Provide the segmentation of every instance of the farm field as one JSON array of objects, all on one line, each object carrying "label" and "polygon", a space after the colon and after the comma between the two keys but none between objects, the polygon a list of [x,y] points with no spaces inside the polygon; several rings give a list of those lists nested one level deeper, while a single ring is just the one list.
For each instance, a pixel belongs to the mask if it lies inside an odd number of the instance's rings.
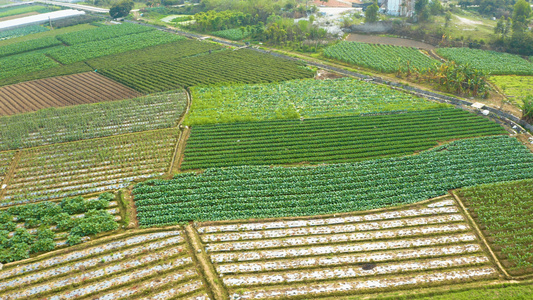
[{"label": "farm field", "polygon": [[0,18],[24,14],[32,12],[44,13],[50,11],[47,7],[38,5],[21,5],[19,6],[10,7],[4,8],[0,8]]},{"label": "farm field", "polygon": [[489,79],[495,84],[496,84],[501,91],[514,102],[520,105],[522,104],[522,98],[533,94],[533,76],[493,76]]},{"label": "farm field", "polygon": [[519,56],[506,53],[482,50],[478,49],[460,48],[439,48],[435,50],[437,54],[449,60],[455,61],[460,64],[468,64],[476,69],[484,71],[488,75],[533,75],[533,63],[527,61]]},{"label": "farm field", "polygon": [[324,49],[324,56],[364,67],[386,73],[392,73],[397,72],[400,68],[403,70],[409,68],[413,69],[415,68],[420,70],[433,68],[441,62],[425,55],[416,48],[387,45],[371,44],[355,42],[342,42]]},{"label": "farm field", "polygon": [[483,252],[478,240],[452,198],[448,197],[428,203],[391,210],[315,218],[303,218],[284,220],[211,224],[197,224],[197,230],[206,246],[209,257],[232,299],[251,299],[303,297],[307,298],[331,294],[352,294],[364,292],[410,289],[413,285],[419,287],[487,279],[497,277],[497,272]]},{"label": "farm field", "polygon": [[107,69],[121,66],[134,65],[142,63],[151,63],[165,61],[169,61],[186,57],[204,54],[210,51],[215,51],[224,49],[223,47],[217,44],[185,39],[170,43],[147,47],[143,49],[135,50],[113,55],[88,60],[86,63],[96,70],[99,69]]},{"label": "farm field", "polygon": [[494,250],[512,275],[521,275],[533,273],[533,225],[531,221],[531,212],[533,201],[533,180],[518,181],[483,185],[462,189],[458,193],[490,242]]},{"label": "farm field", "polygon": [[169,92],[118,101],[101,102],[96,104],[83,104],[55,109],[51,108],[29,113],[0,117],[0,150],[25,148],[45,145],[129,133],[159,129],[174,127],[180,117],[185,111],[187,103],[187,97],[184,91],[173,91]]},{"label": "farm field", "polygon": [[88,240],[96,234],[118,229],[117,221],[121,220],[117,203],[113,194],[106,193],[92,199],[86,199],[82,197],[66,198],[59,203],[49,202],[16,206],[0,211],[0,238],[3,242],[0,246],[0,263],[7,263],[29,258],[30,254],[47,252],[63,246],[78,244]]},{"label": "farm field", "polygon": [[488,135],[505,134],[504,130],[497,124],[467,112],[455,109],[442,109],[438,110],[428,110],[387,115],[339,117],[335,118],[260,122],[193,126],[184,153],[184,160],[181,166],[181,170],[244,165],[261,165],[305,163],[313,164],[324,163],[354,162],[376,158],[407,155],[437,146],[437,142],[461,138]]},{"label": "farm field", "polygon": [[178,133],[175,128],[172,128],[127,135],[58,144],[26,149],[20,152],[20,158],[15,166],[13,178],[7,181],[3,199],[0,206],[4,206],[70,196],[115,190],[128,186],[133,180],[162,175],[168,171],[177,141]]},{"label": "farm field", "polygon": [[131,232],[107,239],[101,239],[66,250],[59,250],[36,259],[32,259],[21,264],[6,265],[0,272],[0,299],[34,299],[38,298],[57,299],[71,299],[90,296],[91,299],[210,299],[203,282],[193,260],[191,251],[187,245],[184,233],[180,227],[163,231],[148,230]]},{"label": "farm field", "polygon": [[28,26],[11,30],[8,30],[0,32],[0,41],[15,38],[20,37],[31,34],[48,31],[49,29],[46,28],[42,26],[36,25],[31,25],[33,26]]},{"label": "farm field", "polygon": [[141,94],[127,87],[121,85],[94,72],[59,77],[56,77],[21,83],[8,86],[0,87],[0,115],[10,115],[47,108],[115,100],[135,97]]},{"label": "farm field", "polygon": [[[450,189],[488,183],[533,178],[533,154],[515,139],[505,136],[495,136],[454,141],[416,155],[397,158],[371,160],[352,164],[338,164],[287,168],[283,167],[249,166],[207,169],[200,174],[190,173],[176,174],[172,180],[148,180],[134,186],[133,193],[140,225],[164,225],[187,221],[209,221],[256,218],[301,216],[365,210],[411,203],[443,195]],[[490,157],[490,160],[480,160],[479,157]]]},{"label": "farm field", "polygon": [[223,30],[212,32],[211,34],[215,36],[231,40],[238,41],[243,39],[249,36],[251,33],[247,31],[244,31],[244,32],[239,29],[226,29],[228,30]]},{"label": "farm field", "polygon": [[237,85],[197,87],[191,89],[193,101],[191,108],[191,112],[183,122],[187,125],[194,125],[288,119],[313,118],[358,115],[368,113],[420,110],[447,107],[447,105],[431,102],[404,92],[397,91],[387,87],[349,78],[342,78],[333,80],[296,80],[277,83],[248,85]]},{"label": "farm field", "polygon": [[314,77],[314,72],[305,68],[303,64],[259,53],[252,50],[243,49],[236,51],[221,51],[210,54],[166,61],[127,66],[115,68],[97,70],[102,74],[125,85],[144,93],[149,93],[176,89],[199,85],[233,82],[252,83],[271,82],[285,80]]}]

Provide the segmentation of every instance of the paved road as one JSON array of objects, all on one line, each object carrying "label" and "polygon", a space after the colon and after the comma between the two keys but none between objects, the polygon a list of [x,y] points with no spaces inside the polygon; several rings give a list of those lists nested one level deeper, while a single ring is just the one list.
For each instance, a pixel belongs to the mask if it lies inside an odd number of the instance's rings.
[{"label": "paved road", "polygon": [[95,7],[84,5],[80,5],[71,3],[61,2],[42,0],[37,0],[33,1],[36,2],[53,5],[65,7],[82,10],[91,12],[107,14],[109,13],[109,9],[106,9]]}]

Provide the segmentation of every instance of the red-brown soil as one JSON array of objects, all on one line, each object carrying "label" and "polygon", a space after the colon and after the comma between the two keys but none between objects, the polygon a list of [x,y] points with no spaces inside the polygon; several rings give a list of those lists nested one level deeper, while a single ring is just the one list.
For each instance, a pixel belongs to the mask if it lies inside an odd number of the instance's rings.
[{"label": "red-brown soil", "polygon": [[130,88],[109,79],[94,72],[88,72],[79,74],[56,77],[32,81],[1,87],[0,90],[0,115],[10,115],[37,110],[50,107],[58,107],[117,100],[136,97],[142,94]]}]

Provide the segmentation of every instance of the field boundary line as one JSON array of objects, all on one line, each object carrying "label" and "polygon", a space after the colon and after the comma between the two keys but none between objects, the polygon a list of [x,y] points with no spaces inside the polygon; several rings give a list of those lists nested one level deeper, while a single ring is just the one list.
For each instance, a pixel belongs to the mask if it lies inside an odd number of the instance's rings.
[{"label": "field boundary line", "polygon": [[11,180],[14,174],[19,161],[22,155],[22,151],[18,150],[13,157],[12,161],[11,161],[9,169],[5,176],[3,181],[1,182],[2,186],[2,188],[5,184],[5,188],[0,189],[0,200],[3,200],[4,196],[7,191],[8,187],[8,184]]},{"label": "field boundary line", "polygon": [[191,247],[193,260],[195,261],[202,276],[201,276],[206,286],[208,293],[211,294],[213,299],[218,300],[229,299],[229,295],[216,272],[214,267],[205,251],[199,235],[191,223],[185,226],[185,235],[188,245]]},{"label": "field boundary line", "polygon": [[466,215],[469,222],[472,226],[476,233],[482,241],[484,245],[488,250],[491,256],[500,270],[504,275],[508,279],[517,279],[510,275],[505,269],[493,251],[485,237],[478,226],[466,208],[459,196],[452,191],[451,193],[455,199],[458,203],[462,212]]}]

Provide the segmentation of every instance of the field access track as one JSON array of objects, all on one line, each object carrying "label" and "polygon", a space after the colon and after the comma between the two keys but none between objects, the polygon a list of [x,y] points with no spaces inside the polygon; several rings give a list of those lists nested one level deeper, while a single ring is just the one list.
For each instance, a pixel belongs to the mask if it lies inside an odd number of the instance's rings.
[{"label": "field access track", "polygon": [[11,115],[21,113],[28,112],[50,107],[59,107],[116,100],[138,97],[142,95],[136,91],[104,77],[94,72],[49,78],[27,82],[6,86],[0,88],[0,115]]},{"label": "field access track", "polygon": [[498,273],[482,250],[480,243],[452,198],[448,196],[428,202],[398,209],[320,218],[315,217],[289,220],[262,220],[257,222],[213,223],[199,223],[197,228],[209,256],[228,291],[231,299],[257,299],[301,297],[306,298],[334,294],[351,294],[365,292],[406,289],[494,278]]}]

